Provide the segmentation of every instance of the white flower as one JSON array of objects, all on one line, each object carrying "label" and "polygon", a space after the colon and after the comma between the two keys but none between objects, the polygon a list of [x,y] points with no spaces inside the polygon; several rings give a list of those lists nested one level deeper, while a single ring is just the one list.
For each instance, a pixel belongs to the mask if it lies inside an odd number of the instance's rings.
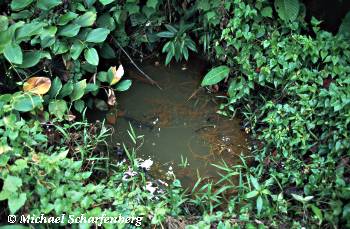
[{"label": "white flower", "polygon": [[157,187],[153,187],[153,186],[152,182],[147,182],[146,185],[145,189],[148,191],[153,195],[157,189]]},{"label": "white flower", "polygon": [[129,166],[128,171],[125,172],[122,178],[123,181],[126,181],[130,178],[137,175],[137,172],[133,171]]},{"label": "white flower", "polygon": [[144,169],[147,170],[149,170],[152,165],[153,165],[153,161],[150,159],[146,159],[148,160],[143,161],[139,166]]}]

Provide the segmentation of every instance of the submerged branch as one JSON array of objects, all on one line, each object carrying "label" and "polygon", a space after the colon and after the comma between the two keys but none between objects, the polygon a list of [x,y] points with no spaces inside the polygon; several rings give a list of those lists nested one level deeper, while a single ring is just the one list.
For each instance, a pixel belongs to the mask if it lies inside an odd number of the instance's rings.
[{"label": "submerged branch", "polygon": [[157,82],[153,80],[153,79],[140,69],[130,56],[125,50],[118,42],[113,36],[112,38],[114,42],[123,52],[128,58],[130,61],[134,66],[146,79],[150,81],[151,84],[156,85],[161,91],[162,89]]}]

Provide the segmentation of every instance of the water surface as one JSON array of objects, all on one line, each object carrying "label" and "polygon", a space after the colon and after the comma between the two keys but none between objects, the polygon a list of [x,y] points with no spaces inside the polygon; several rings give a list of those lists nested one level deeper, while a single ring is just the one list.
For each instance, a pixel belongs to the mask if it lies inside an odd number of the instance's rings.
[{"label": "water surface", "polygon": [[[217,114],[219,100],[205,89],[199,87],[200,81],[203,76],[203,62],[197,61],[185,67],[179,63],[168,67],[151,62],[140,65],[145,72],[158,82],[162,90],[146,82],[136,70],[126,68],[126,76],[133,79],[133,84],[129,91],[117,94],[118,112],[111,112],[106,116],[115,125],[112,143],[126,141],[129,137],[126,131],[129,127],[129,121],[138,135],[144,135],[144,142],[138,156],[146,159],[149,157],[156,162],[156,173],[165,173],[171,166],[177,176],[186,187],[192,184],[197,180],[197,172],[202,177],[217,177],[217,169],[209,164],[220,164],[223,159],[228,163],[239,163],[238,155],[247,152],[247,141],[245,133],[241,131],[238,119],[228,119]],[[184,166],[186,159],[189,165]]]}]

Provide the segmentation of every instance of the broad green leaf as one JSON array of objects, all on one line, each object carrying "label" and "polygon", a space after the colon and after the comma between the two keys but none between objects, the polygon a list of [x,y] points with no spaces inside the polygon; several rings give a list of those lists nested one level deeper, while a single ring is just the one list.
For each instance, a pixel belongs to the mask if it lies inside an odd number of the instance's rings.
[{"label": "broad green leaf", "polygon": [[81,26],[77,24],[72,23],[67,25],[66,25],[62,27],[61,28],[58,33],[58,35],[68,37],[73,37],[77,35],[78,34],[81,27]]},{"label": "broad green leaf", "polygon": [[272,18],[272,8],[270,7],[266,7],[262,9],[261,14],[263,17],[268,17]]},{"label": "broad green leaf", "polygon": [[132,83],[132,81],[128,79],[129,80],[124,80],[119,82],[116,87],[116,90],[119,91],[125,91],[129,89]]},{"label": "broad green leaf", "polygon": [[0,32],[4,31],[8,29],[9,22],[7,16],[0,15]]},{"label": "broad green leaf", "polygon": [[159,0],[148,0],[146,5],[148,6],[146,7],[150,7],[155,9],[157,7],[158,1]]},{"label": "broad green leaf", "polygon": [[24,39],[28,39],[32,36],[40,34],[43,30],[44,26],[46,26],[46,24],[45,23],[37,22],[33,22],[26,24],[19,28],[16,33],[16,38],[17,40]]},{"label": "broad green leaf", "polygon": [[75,40],[72,45],[70,51],[71,56],[73,60],[77,60],[79,57],[84,48],[84,44],[79,40]]},{"label": "broad green leaf", "polygon": [[67,110],[67,105],[66,101],[62,100],[51,100],[49,104],[49,112],[51,115],[55,115],[57,118],[62,119],[65,114]]},{"label": "broad green leaf", "polygon": [[311,208],[316,217],[319,219],[320,223],[323,221],[323,217],[321,209],[319,208],[313,204],[311,204]]},{"label": "broad green leaf", "polygon": [[78,14],[77,14],[73,12],[70,11],[62,15],[58,18],[58,20],[57,24],[60,25],[65,25],[69,22],[78,17]]},{"label": "broad green leaf", "polygon": [[101,71],[97,73],[97,79],[102,82],[109,82],[107,74],[107,72],[103,71]]},{"label": "broad green leaf", "polygon": [[11,2],[11,6],[12,10],[18,11],[19,10],[23,9],[34,1],[35,0],[12,0]]},{"label": "broad green leaf", "polygon": [[99,57],[97,52],[95,48],[86,48],[84,52],[84,56],[88,63],[90,63],[92,65],[97,66],[99,62]]},{"label": "broad green leaf", "polygon": [[280,18],[285,21],[294,21],[297,17],[299,13],[300,3],[299,5],[299,0],[275,0],[275,8]]},{"label": "broad green leaf", "polygon": [[226,66],[220,66],[212,69],[207,73],[202,81],[201,86],[207,86],[215,84],[219,82],[228,76],[230,71],[230,68]]},{"label": "broad green leaf", "polygon": [[110,30],[103,28],[98,28],[90,31],[87,35],[86,40],[88,42],[99,43],[104,42],[110,32]]},{"label": "broad green leaf", "polygon": [[344,18],[345,19],[343,19],[338,31],[338,34],[340,34],[348,38],[350,37],[350,11],[349,11]]},{"label": "broad green leaf", "polygon": [[99,0],[99,3],[100,1],[103,5],[107,5],[115,1],[113,0]]},{"label": "broad green leaf", "polygon": [[65,97],[66,96],[71,94],[73,90],[73,86],[74,87],[72,82],[70,81],[67,82],[67,83],[63,85],[62,90],[60,91],[58,96],[61,98]]},{"label": "broad green leaf", "polygon": [[81,113],[84,109],[85,108],[85,104],[83,100],[78,100],[74,102],[74,106],[75,110],[76,110]]},{"label": "broad green leaf", "polygon": [[4,51],[4,55],[8,61],[14,64],[22,64],[23,62],[23,54],[21,48],[18,44],[13,43],[9,43],[11,44],[6,45]]},{"label": "broad green leaf", "polygon": [[17,212],[25,203],[27,199],[26,194],[27,193],[20,193],[18,197],[14,196],[11,196],[8,200],[8,204],[10,211],[11,214],[13,214]]},{"label": "broad green leaf", "polygon": [[71,101],[75,101],[79,99],[84,95],[86,86],[87,86],[86,81],[86,79],[83,80],[78,82],[74,84],[74,88],[73,91],[70,96],[71,100]]},{"label": "broad green leaf", "polygon": [[30,111],[34,109],[42,104],[42,99],[41,97],[37,95],[34,95],[27,93],[23,94],[22,94],[15,96],[14,96],[12,104],[13,109],[18,110],[16,111],[26,112]]},{"label": "broad green leaf", "polygon": [[50,9],[59,5],[62,4],[62,0],[38,0],[37,5],[37,7],[43,10],[50,10]]},{"label": "broad green leaf", "polygon": [[88,11],[90,12],[87,12],[77,18],[74,22],[82,27],[88,27],[93,25],[96,19],[96,13],[94,12]]},{"label": "broad green leaf", "polygon": [[52,83],[49,93],[50,98],[56,98],[56,97],[59,93],[62,88],[62,83],[59,77],[56,77],[52,82]]},{"label": "broad green leaf", "polygon": [[23,56],[23,61],[21,65],[18,66],[21,68],[29,68],[34,66],[38,64],[42,57],[41,52],[39,51],[28,51],[30,52],[25,52]]},{"label": "broad green leaf", "polygon": [[101,49],[100,48],[100,52],[99,52],[102,57],[106,59],[111,59],[116,58],[116,56],[115,52],[111,46],[106,42],[104,42]]},{"label": "broad green leaf", "polygon": [[115,21],[112,16],[109,15],[111,14],[106,13],[99,16],[96,22],[97,27],[101,28],[105,28],[111,31],[114,31],[116,27],[116,25]]},{"label": "broad green leaf", "polygon": [[17,192],[18,188],[22,186],[22,179],[16,176],[14,176],[8,175],[4,181],[3,186],[3,190],[5,190],[13,193]]}]

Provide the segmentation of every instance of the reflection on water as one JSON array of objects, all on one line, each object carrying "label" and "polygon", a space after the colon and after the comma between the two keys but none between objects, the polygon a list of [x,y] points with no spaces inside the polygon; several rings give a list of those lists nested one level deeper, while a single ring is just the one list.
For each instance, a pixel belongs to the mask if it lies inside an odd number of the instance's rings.
[{"label": "reflection on water", "polygon": [[[159,83],[163,91],[143,81],[142,76],[132,70],[126,70],[129,77],[133,79],[133,84],[129,91],[117,94],[118,112],[108,114],[110,120],[115,121],[115,131],[113,137],[113,142],[125,142],[129,138],[126,131],[130,122],[138,135],[144,135],[144,143],[140,151],[141,157],[146,158],[151,157],[156,163],[157,171],[167,171],[170,166],[174,169],[175,173],[185,186],[193,184],[197,179],[197,170],[201,177],[213,177],[217,176],[216,168],[210,165],[211,163],[218,164],[224,159],[226,163],[239,163],[238,155],[247,152],[247,142],[245,133],[240,130],[239,119],[230,120],[217,114],[218,103],[214,96],[207,93],[204,88],[199,88],[201,76],[200,69],[202,64],[198,60],[183,70],[181,65],[174,65],[170,67],[160,66],[155,66],[151,63],[142,65],[143,70]],[[190,164],[186,167],[178,166],[186,161]]]}]

